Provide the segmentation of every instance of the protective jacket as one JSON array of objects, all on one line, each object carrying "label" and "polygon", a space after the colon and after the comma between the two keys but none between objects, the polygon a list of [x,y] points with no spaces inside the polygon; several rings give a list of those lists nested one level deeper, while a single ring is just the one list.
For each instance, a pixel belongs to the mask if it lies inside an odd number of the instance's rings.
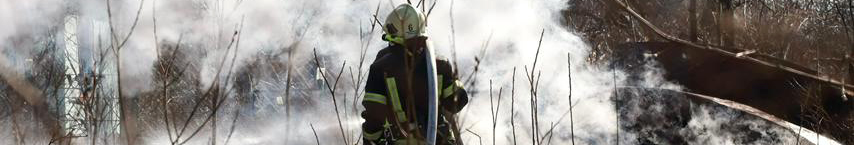
[{"label": "protective jacket", "polygon": [[[414,132],[424,131],[422,124],[426,124],[428,111],[427,98],[427,80],[426,65],[424,55],[409,52],[401,45],[394,44],[385,48],[378,53],[376,59],[371,66],[365,88],[365,94],[362,103],[365,109],[360,115],[366,121],[362,124],[364,144],[400,144],[403,140],[412,139]],[[454,138],[450,131],[449,125],[445,117],[451,117],[451,113],[458,113],[468,103],[468,96],[457,79],[457,75],[448,61],[437,59],[436,65],[438,84],[439,110],[437,144],[452,144]],[[424,44],[426,37],[422,37],[408,40],[408,44],[425,46]]]}]

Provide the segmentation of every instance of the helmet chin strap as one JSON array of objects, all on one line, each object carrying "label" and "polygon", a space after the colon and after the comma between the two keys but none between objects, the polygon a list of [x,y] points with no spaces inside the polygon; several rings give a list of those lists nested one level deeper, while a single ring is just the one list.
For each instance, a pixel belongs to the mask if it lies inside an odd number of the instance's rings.
[{"label": "helmet chin strap", "polygon": [[386,41],[396,44],[403,45],[405,45],[405,39],[402,37],[400,37],[388,34],[383,34],[383,40]]}]

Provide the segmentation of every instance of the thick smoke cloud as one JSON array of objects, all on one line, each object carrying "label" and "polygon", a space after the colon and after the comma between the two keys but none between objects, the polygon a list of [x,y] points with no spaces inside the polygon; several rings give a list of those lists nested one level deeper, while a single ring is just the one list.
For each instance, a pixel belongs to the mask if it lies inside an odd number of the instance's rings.
[{"label": "thick smoke cloud", "polygon": [[0,2],[0,17],[3,21],[0,25],[0,54],[6,54],[11,57],[1,60],[9,63],[7,67],[13,67],[19,69],[25,69],[25,62],[26,58],[16,56],[28,56],[33,52],[28,48],[39,47],[38,41],[53,39],[45,35],[52,30],[55,30],[59,23],[62,19],[61,15],[65,12],[64,2],[53,0],[37,0],[25,2],[20,2],[12,0],[4,0]]}]

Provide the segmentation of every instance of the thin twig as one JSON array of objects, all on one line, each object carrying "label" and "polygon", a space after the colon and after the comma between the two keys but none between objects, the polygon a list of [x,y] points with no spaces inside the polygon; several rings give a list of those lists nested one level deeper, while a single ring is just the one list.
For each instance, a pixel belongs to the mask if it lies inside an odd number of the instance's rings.
[{"label": "thin twig", "polygon": [[458,69],[459,68],[457,62],[458,60],[457,55],[455,33],[454,18],[453,14],[454,6],[454,1],[456,0],[451,0],[449,11],[450,24],[451,30],[451,46],[453,61],[453,67],[454,69]]},{"label": "thin twig", "polygon": [[539,139],[539,127],[538,120],[539,122],[538,115],[538,106],[537,108],[538,102],[537,97],[538,93],[537,93],[540,75],[537,74],[536,66],[538,61],[539,54],[541,49],[545,29],[543,29],[540,36],[539,41],[532,68],[530,71],[530,74],[527,73],[528,71],[527,67],[525,67],[526,75],[527,75],[530,87],[531,99],[530,97],[531,117],[532,123],[531,121],[532,129],[532,141],[534,145],[539,143],[538,137]]},{"label": "thin twig", "polygon": [[239,109],[235,109],[234,114],[233,121],[232,121],[230,130],[224,143],[224,145],[227,145],[229,142],[232,136],[236,129],[236,125],[238,121],[240,115],[240,111],[237,110]]},{"label": "thin twig", "polygon": [[316,140],[317,145],[320,145],[320,141],[316,131],[314,127],[313,128],[313,124],[310,124],[310,128],[311,128]]},{"label": "thin twig", "polygon": [[517,143],[516,137],[515,122],[515,81],[516,71],[516,67],[514,67],[513,70],[511,85],[511,110],[510,119],[512,136],[513,140],[513,144],[516,145]]},{"label": "thin twig", "polygon": [[620,107],[619,102],[619,93],[617,89],[616,72],[616,66],[614,63],[614,67],[612,69],[613,79],[612,77],[614,89],[613,91],[614,93],[615,114],[616,124],[616,144],[619,145],[620,139],[620,130],[619,105]]},{"label": "thin twig", "polygon": [[466,129],[466,132],[467,130],[470,134],[471,133],[477,137],[478,137],[479,143],[481,145],[482,145],[482,137],[478,134],[474,132],[469,129]]},{"label": "thin twig", "polygon": [[[161,61],[158,65],[162,71],[166,71],[164,64],[165,64],[162,60],[161,52],[159,42],[157,30],[157,19],[156,6],[151,6],[152,17],[153,33],[154,37],[155,51],[157,59]],[[170,141],[173,140],[173,135],[172,130],[169,126],[168,105],[169,100],[168,97],[168,90],[167,84],[168,82],[164,81],[162,85],[163,86],[162,90],[163,96],[162,94],[163,100],[162,99],[163,109],[163,119],[166,130],[168,136]],[[157,0],[153,0],[151,5],[156,5]],[[168,72],[160,72],[163,73],[168,74]],[[173,61],[169,63],[174,63]]]},{"label": "thin twig", "polygon": [[[327,86],[328,91],[331,93],[332,98],[334,107],[338,121],[340,131],[344,142],[349,145],[349,141],[344,131],[344,127],[341,121],[340,115],[338,107],[337,102],[335,91],[341,75],[346,65],[346,60],[342,65],[341,70],[338,74],[332,86],[330,86],[330,83],[326,77],[325,72],[321,69],[319,73],[321,74],[322,78]],[[316,66],[319,68],[323,68],[321,63],[317,55],[317,52],[315,48],[314,51],[314,57]]]},{"label": "thin twig", "polygon": [[493,105],[493,90],[492,86],[493,82],[494,81],[490,80],[490,93],[490,109],[492,117],[492,140],[493,144],[496,144],[496,141],[495,143],[497,137],[495,136],[496,132],[497,123],[498,117],[498,113],[500,109],[501,95],[502,90],[500,87],[496,105]]},{"label": "thin twig", "polygon": [[[572,85],[572,71],[571,54],[569,53],[567,53],[568,71],[569,90],[568,101],[569,99],[569,104],[572,105],[572,90],[573,92]],[[572,107],[571,105],[569,109],[570,125],[570,133],[571,141],[572,145],[575,145],[574,139],[575,137],[574,132]]]},{"label": "thin twig", "polygon": [[[232,45],[239,41],[239,39],[242,34],[241,32],[243,27],[243,22],[242,20],[239,26],[239,29],[232,34],[232,38],[227,47],[225,55],[221,59],[219,67],[212,83],[207,89],[200,100],[195,102],[195,104],[189,116],[184,122],[184,124],[181,130],[176,137],[172,142],[174,144],[180,142],[180,137],[184,134],[192,119],[195,115],[198,110],[199,110],[201,103],[207,100],[214,89],[214,87],[218,87],[217,82],[219,82],[220,77],[219,77],[222,71],[227,57],[231,51]],[[204,126],[207,122],[207,119],[200,127],[196,129],[193,134],[181,143],[180,144],[189,140]]]},{"label": "thin twig", "polygon": [[[548,140],[546,144],[550,144],[552,140],[553,135],[554,137],[554,132],[553,132],[555,128],[558,125],[553,122],[552,121],[549,131],[547,131],[545,135],[544,135],[542,140]],[[547,139],[545,138],[548,137]]]},{"label": "thin twig", "polygon": [[144,0],[140,1],[134,21],[127,35],[123,39],[120,43],[116,43],[116,40],[119,40],[117,34],[116,36],[115,28],[112,22],[112,11],[110,0],[105,0],[107,9],[108,20],[108,24],[110,28],[110,33],[112,37],[111,41],[111,45],[113,49],[114,54],[116,57],[116,70],[118,94],[118,99],[121,116],[121,129],[126,139],[126,144],[134,144],[132,135],[130,134],[134,131],[135,126],[128,123],[129,119],[128,117],[130,116],[126,106],[128,101],[123,96],[121,68],[121,59],[120,50],[126,43],[132,35],[138,23],[139,17],[141,12],[144,5]]},{"label": "thin twig", "polygon": [[[209,96],[214,98],[211,101],[214,106],[211,112],[202,123],[193,133],[188,136],[186,140],[185,140],[178,144],[183,144],[193,138],[196,134],[200,132],[203,126],[204,126],[213,119],[214,121],[213,126],[213,132],[215,132],[215,117],[219,109],[222,105],[227,99],[224,98],[219,100],[219,96],[223,94],[228,94],[228,91],[222,92],[218,89],[219,85],[218,81],[219,77],[219,72],[221,72],[223,64],[221,64],[219,69],[217,75],[212,83],[211,88],[208,89],[207,93],[203,94],[203,99]],[[235,34],[241,34],[236,36],[237,37],[230,67],[228,69],[226,77],[225,75],[225,80],[229,80],[232,74],[234,65],[236,59],[239,46],[242,34],[238,32],[242,31],[244,19],[242,19],[237,32],[235,30]],[[217,94],[211,94],[214,87],[218,87],[216,88]],[[229,86],[229,82],[230,81],[226,81],[223,86]],[[227,52],[223,59],[223,63],[228,54]],[[226,51],[227,51],[231,48],[230,44]],[[202,100],[198,102],[203,102]],[[216,134],[211,134],[214,136]]]},{"label": "thin twig", "polygon": [[473,73],[468,76],[465,80],[467,81],[463,82],[463,84],[465,84],[473,86],[475,85],[477,79],[476,77],[479,71],[482,60],[485,60],[487,47],[488,48],[491,41],[491,39],[493,35],[493,33],[491,33],[488,38],[486,42],[483,45],[481,51],[479,55],[475,57],[475,65],[473,68]]}]

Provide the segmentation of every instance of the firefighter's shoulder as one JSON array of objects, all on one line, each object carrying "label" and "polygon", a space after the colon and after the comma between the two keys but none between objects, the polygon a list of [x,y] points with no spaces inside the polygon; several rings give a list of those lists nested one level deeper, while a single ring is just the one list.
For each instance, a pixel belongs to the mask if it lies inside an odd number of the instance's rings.
[{"label": "firefighter's shoulder", "polygon": [[393,51],[396,49],[393,47],[386,47],[378,52],[376,57],[374,61],[371,65],[370,67],[370,71],[385,71],[389,68],[393,68],[395,64],[396,63],[400,63],[397,61],[401,59],[396,58]]},{"label": "firefighter's shoulder", "polygon": [[389,46],[390,47],[385,47],[377,52],[377,54],[375,58],[375,62],[388,55],[391,54],[391,51],[396,48],[395,47]]}]

